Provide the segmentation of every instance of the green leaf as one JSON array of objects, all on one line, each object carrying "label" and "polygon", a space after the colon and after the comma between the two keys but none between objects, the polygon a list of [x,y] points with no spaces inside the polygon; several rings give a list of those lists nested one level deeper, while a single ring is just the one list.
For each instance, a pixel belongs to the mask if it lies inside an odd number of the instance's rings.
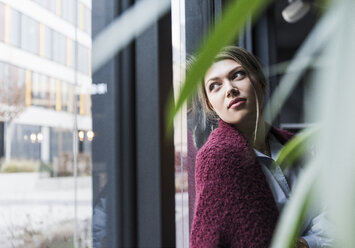
[{"label": "green leaf", "polygon": [[202,77],[212,63],[215,57],[222,48],[228,45],[236,38],[238,33],[243,27],[247,20],[249,20],[250,16],[256,17],[268,4],[271,0],[236,0],[230,4],[232,5],[227,6],[222,18],[216,25],[214,31],[210,33],[199,51],[197,59],[187,74],[186,79],[175,105],[173,97],[171,97],[168,105],[167,124],[169,129],[171,129],[173,125],[173,121],[175,116],[188,98],[195,92]]},{"label": "green leaf", "polygon": [[287,168],[300,158],[305,152],[308,147],[309,142],[314,136],[319,129],[318,126],[314,126],[303,130],[286,144],[281,150],[277,156],[276,162],[283,170]]}]

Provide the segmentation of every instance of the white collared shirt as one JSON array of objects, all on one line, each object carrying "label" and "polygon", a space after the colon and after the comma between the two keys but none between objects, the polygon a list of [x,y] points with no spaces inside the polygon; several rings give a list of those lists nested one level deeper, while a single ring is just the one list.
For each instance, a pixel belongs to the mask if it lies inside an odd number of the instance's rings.
[{"label": "white collared shirt", "polygon": [[[266,155],[255,149],[254,150],[255,153],[264,173],[273,195],[277,206],[280,212],[281,212],[288,199],[295,184],[299,170],[298,166],[283,172],[278,164],[271,166],[276,159],[279,152],[283,146],[271,133],[268,138],[271,153],[271,157]],[[332,247],[332,240],[327,233],[326,230],[329,225],[323,213],[320,214],[318,213],[309,214],[305,220],[302,227],[302,236],[307,242],[310,248],[315,248]]]}]

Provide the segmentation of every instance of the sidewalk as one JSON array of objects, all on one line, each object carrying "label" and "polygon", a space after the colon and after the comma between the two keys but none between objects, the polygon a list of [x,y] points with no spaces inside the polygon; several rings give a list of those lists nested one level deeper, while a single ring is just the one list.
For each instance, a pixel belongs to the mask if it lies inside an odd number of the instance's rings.
[{"label": "sidewalk", "polygon": [[[41,178],[40,173],[5,173],[0,175],[0,243],[2,248],[11,247],[30,247],[43,241],[44,239],[55,238],[50,236],[57,235],[67,236],[74,231],[74,178],[70,177],[60,178]],[[86,227],[89,237],[83,237],[88,245],[91,245],[91,236],[92,194],[91,177],[80,177],[77,181],[78,188],[77,195],[77,214],[79,224],[86,223]]]},{"label": "sidewalk", "polygon": [[[0,173],[0,240],[1,248],[12,248],[22,247],[29,248],[38,246],[45,239],[52,239],[56,236],[64,240],[73,235],[74,227],[74,177],[69,177],[53,178],[43,177],[38,173]],[[91,234],[92,200],[92,185],[91,177],[79,177],[77,180],[77,211],[80,234],[84,247],[92,247]],[[177,193],[175,196],[176,206],[175,210],[176,230],[176,240],[177,248],[188,248],[188,193]]]}]

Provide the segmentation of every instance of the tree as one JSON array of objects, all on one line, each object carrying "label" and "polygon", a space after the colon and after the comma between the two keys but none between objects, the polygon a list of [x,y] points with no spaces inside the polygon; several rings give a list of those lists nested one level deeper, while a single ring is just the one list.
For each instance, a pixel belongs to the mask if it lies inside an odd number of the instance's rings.
[{"label": "tree", "polygon": [[4,132],[5,140],[5,159],[9,160],[11,156],[11,140],[13,129],[13,120],[24,110],[26,106],[25,99],[25,85],[18,86],[15,82],[11,80],[7,80],[7,78],[3,78],[0,82],[1,87],[0,88],[0,119],[2,122],[7,124],[6,128]]}]

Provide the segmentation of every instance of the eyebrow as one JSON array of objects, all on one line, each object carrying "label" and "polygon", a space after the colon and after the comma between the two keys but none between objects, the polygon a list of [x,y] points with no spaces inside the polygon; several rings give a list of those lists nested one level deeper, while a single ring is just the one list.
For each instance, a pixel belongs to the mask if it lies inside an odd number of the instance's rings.
[{"label": "eyebrow", "polygon": [[[228,72],[228,78],[230,78],[231,74],[232,74],[237,70],[241,68],[242,68],[244,67],[240,65],[238,66],[237,66],[232,69]],[[207,85],[209,81],[214,81],[219,79],[219,77],[215,77],[208,79],[205,83],[205,85]]]}]

